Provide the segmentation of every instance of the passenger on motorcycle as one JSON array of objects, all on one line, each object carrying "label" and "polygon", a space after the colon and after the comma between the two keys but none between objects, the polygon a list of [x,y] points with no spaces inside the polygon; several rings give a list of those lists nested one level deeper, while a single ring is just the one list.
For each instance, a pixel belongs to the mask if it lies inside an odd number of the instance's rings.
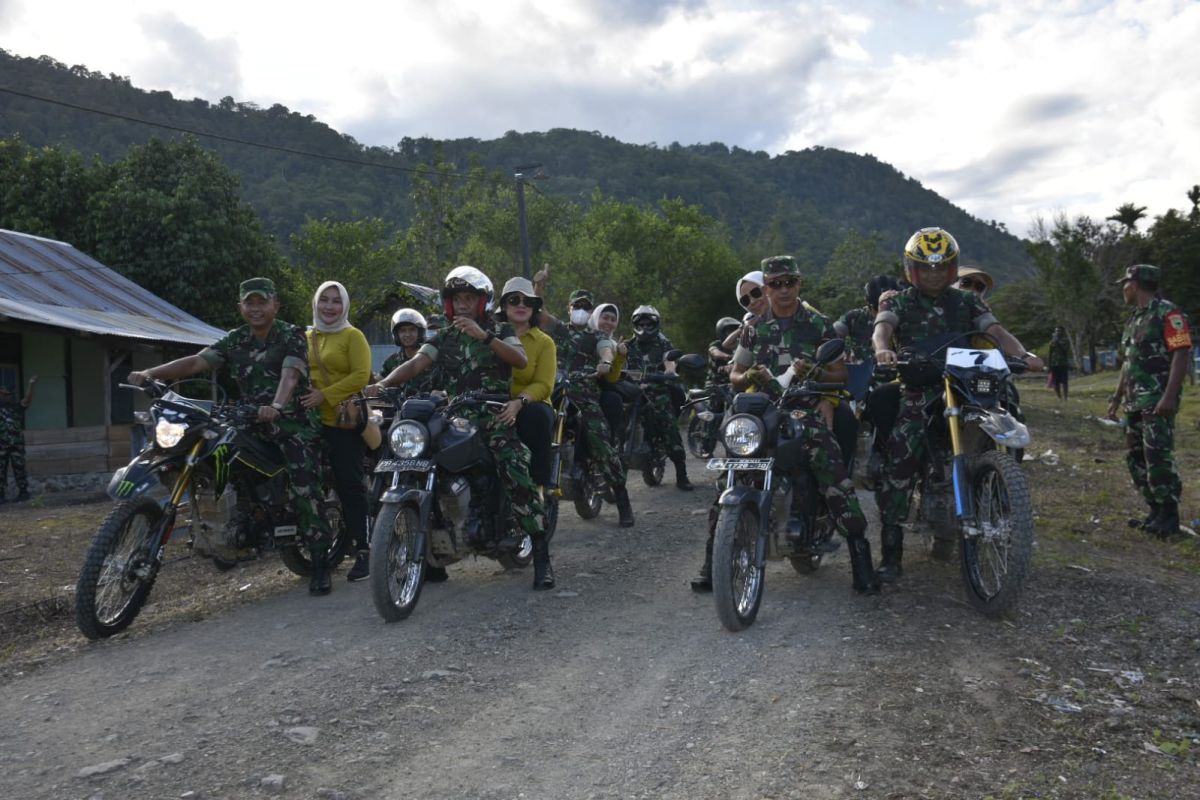
[{"label": "passenger on motorcycle", "polygon": [[723,345],[732,352],[752,328],[757,319],[770,308],[765,288],[762,270],[755,270],[747,273],[738,280],[735,286],[735,295],[739,304],[745,311],[739,329],[725,338]]},{"label": "passenger on motorcycle", "polygon": [[239,289],[239,311],[246,324],[228,332],[226,336],[198,353],[145,370],[130,372],[127,381],[138,386],[149,380],[176,380],[225,367],[236,383],[242,398],[259,404],[257,423],[251,433],[280,446],[288,471],[290,501],[298,519],[299,533],[311,551],[312,567],[309,590],[314,596],[331,592],[330,570],[327,557],[333,534],[316,506],[323,493],[320,476],[320,421],[316,409],[304,409],[298,399],[310,392],[307,343],[304,329],[276,319],[280,306],[273,281],[266,278],[254,278],[241,282]]},{"label": "passenger on motorcycle", "polygon": [[[677,423],[678,409],[669,387],[664,384],[654,384],[646,388],[644,428],[648,439],[668,455],[675,468],[677,489],[691,491],[694,487],[688,478],[686,468],[686,455]],[[627,362],[630,367],[649,373],[675,373],[674,363],[666,360],[667,353],[675,349],[671,342],[661,331],[661,316],[653,306],[641,305],[632,313],[631,320],[636,334],[628,346]]]},{"label": "passenger on motorcycle", "polygon": [[[793,256],[775,256],[763,260],[763,270],[770,306],[735,352],[731,381],[737,390],[758,389],[776,398],[792,380],[806,378],[819,345],[837,336],[830,321],[799,298],[801,278],[799,266]],[[873,570],[869,543],[865,536],[866,522],[843,459],[843,454],[832,429],[833,409],[829,399],[813,400],[804,411],[801,428],[809,469],[817,482],[837,529],[847,540],[851,564],[853,587],[859,593],[877,593],[878,585]],[[827,366],[816,378],[823,383],[844,383],[846,378],[845,363],[840,359]],[[793,496],[791,513],[786,527],[789,537],[801,535],[803,530],[801,498]]]},{"label": "passenger on motorcycle", "polygon": [[590,328],[613,340],[615,344],[611,368],[600,382],[600,406],[608,424],[610,439],[616,448],[624,440],[625,434],[624,406],[627,393],[640,391],[635,384],[620,379],[627,359],[628,347],[623,338],[617,339],[615,332],[619,323],[620,316],[618,307],[611,303],[600,303],[593,311],[588,323]]},{"label": "passenger on motorcycle", "polygon": [[716,339],[710,343],[708,350],[708,367],[707,384],[711,386],[729,383],[729,374],[732,369],[732,357],[736,344],[736,337],[733,345],[726,344],[727,340],[733,337],[741,328],[742,323],[730,317],[722,317],[716,324]]},{"label": "passenger on motorcycle", "polygon": [[[489,314],[494,294],[492,283],[482,272],[472,266],[459,266],[449,272],[442,288],[443,303],[449,324],[435,342],[423,345],[418,354],[395,369],[380,382],[379,386],[400,385],[420,375],[436,363],[441,365],[447,394],[455,396],[472,391],[509,395],[512,370],[526,367],[528,360],[520,341],[510,325],[497,323]],[[479,408],[464,408],[461,414],[475,424],[495,457],[499,481],[508,496],[515,524],[532,538],[535,570],[533,588],[539,590],[554,588],[554,579],[543,525],[544,507],[537,488],[529,473],[530,453],[513,428],[491,413]]]},{"label": "passenger on motorcycle", "polygon": [[[893,296],[881,299],[872,340],[878,366],[890,366],[897,362],[895,349],[908,348],[930,355],[958,335],[974,331],[985,332],[996,338],[1006,356],[1025,360],[1033,370],[1042,368],[1041,360],[1024,350],[1019,341],[1001,326],[985,302],[976,294],[953,287],[958,282],[959,245],[950,233],[935,226],[916,231],[905,245],[903,258],[910,287]],[[924,387],[903,385],[899,411],[884,448],[883,476],[877,496],[882,525],[881,537],[882,559],[878,574],[882,581],[891,582],[902,574],[903,534],[902,523],[907,519],[913,491],[928,453],[924,407],[943,389],[939,383]]]},{"label": "passenger on motorcycle", "polygon": [[[381,368],[380,377],[390,374],[396,367],[415,356],[426,341],[433,339],[428,334],[431,325],[420,312],[411,308],[401,308],[394,313],[391,320],[392,337],[399,350],[386,358]],[[433,391],[440,386],[439,369],[436,365],[405,385],[407,389],[414,394],[423,394]]]},{"label": "passenger on motorcycle", "polygon": [[865,305],[848,311],[833,324],[838,336],[846,342],[846,360],[849,376],[849,390],[856,401],[862,402],[866,395],[874,365],[874,356],[871,339],[881,293],[888,290],[899,290],[899,283],[889,275],[877,275],[864,285]]}]

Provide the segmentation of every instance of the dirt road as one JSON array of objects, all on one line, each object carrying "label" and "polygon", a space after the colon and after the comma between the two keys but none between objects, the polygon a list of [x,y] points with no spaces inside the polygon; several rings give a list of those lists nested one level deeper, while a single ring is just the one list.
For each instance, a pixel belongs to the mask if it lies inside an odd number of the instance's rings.
[{"label": "dirt road", "polygon": [[872,599],[852,594],[844,549],[812,576],[797,576],[785,562],[769,565],[765,604],[753,629],[733,635],[719,627],[710,596],[693,594],[687,585],[701,558],[705,508],[714,490],[648,489],[632,476],[638,527],[621,531],[608,507],[597,521],[582,522],[567,508],[555,543],[556,591],[532,593],[529,573],[504,573],[483,560],[454,566],[446,584],[427,585],[412,618],[387,626],[374,614],[366,585],[338,581],[330,598],[310,598],[302,586],[217,617],[92,645],[0,687],[0,796],[11,798],[619,798],[1183,797],[1200,785],[1195,756],[1157,721],[1200,719],[1195,680],[1200,601],[1190,590],[1102,568],[1079,571],[1060,564],[1038,569],[1020,613],[1010,622],[985,621],[961,602],[957,566],[928,560],[911,541],[903,583]]}]

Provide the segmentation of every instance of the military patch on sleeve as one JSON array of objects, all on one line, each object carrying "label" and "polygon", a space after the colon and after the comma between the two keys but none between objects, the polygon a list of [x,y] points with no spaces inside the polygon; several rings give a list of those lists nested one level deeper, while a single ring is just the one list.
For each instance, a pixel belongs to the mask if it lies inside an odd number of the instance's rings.
[{"label": "military patch on sleeve", "polygon": [[1173,310],[1165,316],[1164,332],[1166,347],[1171,351],[1192,346],[1189,328],[1186,317],[1181,310]]}]

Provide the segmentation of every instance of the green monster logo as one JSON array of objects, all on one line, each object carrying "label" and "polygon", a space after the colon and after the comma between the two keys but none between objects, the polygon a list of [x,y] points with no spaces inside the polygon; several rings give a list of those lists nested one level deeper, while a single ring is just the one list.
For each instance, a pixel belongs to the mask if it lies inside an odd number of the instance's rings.
[{"label": "green monster logo", "polygon": [[134,489],[134,483],[124,479],[118,486],[116,493],[117,495],[122,497],[127,495]]}]

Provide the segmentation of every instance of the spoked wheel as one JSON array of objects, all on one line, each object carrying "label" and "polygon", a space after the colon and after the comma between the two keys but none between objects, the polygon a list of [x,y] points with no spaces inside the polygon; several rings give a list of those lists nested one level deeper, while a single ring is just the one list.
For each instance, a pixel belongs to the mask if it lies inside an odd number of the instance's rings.
[{"label": "spoked wheel", "polygon": [[521,540],[520,546],[516,551],[502,552],[496,558],[504,569],[511,570],[522,569],[529,566],[532,562],[533,545],[531,536],[526,533]]},{"label": "spoked wheel", "polygon": [[812,554],[814,555],[790,556],[789,560],[797,574],[812,574],[819,568],[823,560],[823,554]]},{"label": "spoked wheel", "polygon": [[651,455],[649,464],[642,471],[643,480],[646,485],[652,487],[660,485],[662,482],[665,470],[665,459],[658,456]]},{"label": "spoked wheel", "polygon": [[164,516],[158,504],[147,498],[138,498],[120,504],[113,508],[98,530],[88,550],[76,587],[75,609],[77,625],[87,638],[94,640],[111,636],[126,628],[138,615],[155,581],[158,569],[156,551]]},{"label": "spoked wheel", "polygon": [[[320,504],[321,514],[333,532],[333,538],[328,552],[329,566],[331,570],[340,565],[352,547],[351,537],[346,526],[340,504],[335,501],[325,501]],[[310,577],[312,573],[312,563],[309,548],[303,544],[298,542],[280,547],[280,559],[289,570],[300,577]]]},{"label": "spoked wheel", "polygon": [[1000,617],[1016,607],[1031,562],[1034,536],[1030,494],[1024,473],[1007,454],[996,450],[975,457],[970,469],[970,480],[979,526],[979,535],[964,536],[960,546],[962,575],[968,602],[987,617]]},{"label": "spoked wheel", "polygon": [[696,458],[709,458],[712,454],[712,449],[707,430],[708,424],[693,413],[689,424],[687,434],[687,444],[689,452]]},{"label": "spoked wheel", "polygon": [[574,500],[575,509],[580,517],[585,520],[595,519],[600,514],[603,504],[603,481],[590,471],[580,487],[580,494]]},{"label": "spoked wheel", "polygon": [[420,517],[414,508],[393,503],[383,503],[380,508],[372,535],[370,551],[370,579],[372,598],[377,611],[387,622],[395,622],[407,618],[415,608],[425,579],[425,563],[423,551],[426,539],[420,529]]},{"label": "spoked wheel", "polygon": [[755,556],[758,534],[757,514],[748,506],[732,507],[722,506],[719,513],[714,540],[712,571],[713,594],[718,616],[724,627],[731,631],[740,631],[752,625],[760,607],[764,585],[765,569],[755,566]]}]

